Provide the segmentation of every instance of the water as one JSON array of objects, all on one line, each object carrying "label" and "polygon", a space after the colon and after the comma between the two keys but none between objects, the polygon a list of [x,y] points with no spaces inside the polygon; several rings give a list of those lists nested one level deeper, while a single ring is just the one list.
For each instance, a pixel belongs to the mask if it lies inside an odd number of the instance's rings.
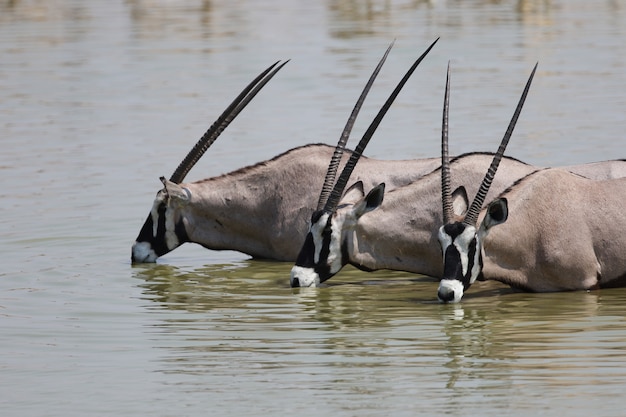
[{"label": "water", "polygon": [[625,7],[620,2],[548,1],[490,2],[355,1],[289,2],[134,0],[108,2],[15,0],[0,2],[0,171],[2,175],[0,299],[0,405],[7,416],[206,415],[234,416],[331,414],[340,416],[419,415],[622,415],[626,334],[623,308],[626,290],[548,294],[516,293],[496,283],[473,286],[458,307],[435,303],[436,282],[428,278],[386,271],[367,274],[349,269],[332,279],[328,288],[294,291],[287,286],[290,264],[254,261],[236,252],[211,252],[188,244],[167,255],[156,265],[130,266],[130,246],[148,212],[161,175],[169,175],[193,143],[236,94],[259,71],[280,58],[292,60],[242,114],[190,174],[189,180],[216,175],[271,157],[291,147],[313,142],[334,143],[362,86],[391,39],[397,41],[355,128],[357,137],[409,65],[438,35],[441,39],[398,98],[365,154],[387,159],[436,156],[439,150],[440,117],[446,61],[452,61],[451,153],[493,149],[501,138],[531,67],[539,60],[539,70],[507,153],[531,163],[549,166],[623,157],[626,99]]}]

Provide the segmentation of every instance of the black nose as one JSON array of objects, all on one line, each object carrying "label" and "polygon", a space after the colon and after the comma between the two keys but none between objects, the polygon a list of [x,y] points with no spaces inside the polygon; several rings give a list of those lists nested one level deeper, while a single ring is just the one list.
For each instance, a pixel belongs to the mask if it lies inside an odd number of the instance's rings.
[{"label": "black nose", "polygon": [[299,279],[297,278],[293,278],[291,282],[291,287],[293,288],[300,287]]},{"label": "black nose", "polygon": [[446,303],[450,302],[454,300],[454,293],[453,291],[445,290],[446,291],[439,290],[438,292],[438,296],[439,300],[445,303]]}]

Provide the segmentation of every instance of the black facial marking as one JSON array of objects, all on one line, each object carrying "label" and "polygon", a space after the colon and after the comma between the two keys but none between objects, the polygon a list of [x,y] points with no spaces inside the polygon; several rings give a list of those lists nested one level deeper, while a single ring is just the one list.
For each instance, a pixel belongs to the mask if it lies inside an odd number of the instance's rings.
[{"label": "black facial marking", "polygon": [[318,210],[314,212],[313,212],[311,216],[311,220],[310,224],[314,224],[317,223],[320,218],[323,214],[324,213],[322,210]]},{"label": "black facial marking", "polygon": [[454,245],[450,245],[445,251],[444,258],[444,269],[442,279],[446,279],[457,280],[463,282],[462,264],[459,252]]},{"label": "black facial marking", "polygon": [[[315,245],[312,233],[308,231],[305,241],[296,261],[295,265],[300,267],[311,268],[317,273],[320,279],[320,283],[326,281],[334,275],[330,273],[330,268],[328,265],[328,257],[330,252],[331,230],[331,220],[332,216],[329,217],[322,232],[322,246],[320,251],[319,262],[315,263]],[[317,211],[312,214],[311,220],[311,224],[316,224],[324,213],[323,211]]]},{"label": "black facial marking", "polygon": [[[444,269],[442,278],[456,280],[462,283],[466,291],[471,285],[471,276],[474,265],[477,248],[477,241],[475,237],[469,244],[468,251],[468,262],[466,275],[463,271],[460,252],[454,244],[447,247],[444,254]],[[453,242],[465,231],[466,227],[464,224],[458,222],[445,225],[444,232],[451,237]],[[478,261],[482,264],[482,258]]]},{"label": "black facial marking", "polygon": [[[464,286],[464,290],[466,290],[470,287],[471,283],[471,278],[472,270],[474,266],[474,262],[477,248],[477,241],[475,237],[470,243],[469,247],[468,260],[468,270],[466,275],[463,281]],[[481,259],[479,262],[483,261]],[[482,272],[482,267],[481,270]]]},{"label": "black facial marking", "polygon": [[149,214],[137,237],[135,240],[138,242],[152,241],[153,237],[152,235],[153,231],[153,223],[152,216],[150,215]]},{"label": "black facial marking", "polygon": [[314,257],[315,247],[313,237],[311,232],[308,232],[306,236],[305,241],[300,252],[299,253],[295,263],[296,267],[297,266],[309,268],[314,268]]},{"label": "black facial marking", "polygon": [[324,282],[333,276],[330,271],[330,268],[328,264],[328,260],[330,251],[331,235],[332,229],[331,225],[332,215],[330,215],[322,233],[322,246],[320,251],[319,262],[315,267],[315,272],[319,275],[320,279],[320,283]]},{"label": "black facial marking", "polygon": [[178,239],[180,245],[181,244],[191,241],[190,240],[185,228],[184,223],[181,218],[176,224],[175,227],[175,233]]},{"label": "black facial marking", "polygon": [[453,223],[452,223],[444,225],[444,230],[446,234],[450,236],[452,240],[455,240],[458,236],[462,234],[466,227],[463,223],[457,222]]},{"label": "black facial marking", "polygon": [[[165,238],[166,228],[166,212],[167,208],[165,203],[160,203],[157,209],[157,221],[156,236],[152,236],[152,230],[150,230],[150,239],[146,240],[150,243],[153,250],[158,256],[162,256],[170,251],[166,244]],[[150,219],[152,224],[153,219]]]},{"label": "black facial marking", "polygon": [[[157,221],[156,236],[153,235],[154,229],[154,221],[151,214],[148,216],[136,240],[138,242],[145,242],[150,243],[152,249],[159,257],[171,251],[167,246],[165,237],[166,231],[166,215],[167,207],[165,203],[160,203],[157,209]],[[188,242],[189,240],[183,221],[178,221],[175,226],[175,233],[180,243]]]}]

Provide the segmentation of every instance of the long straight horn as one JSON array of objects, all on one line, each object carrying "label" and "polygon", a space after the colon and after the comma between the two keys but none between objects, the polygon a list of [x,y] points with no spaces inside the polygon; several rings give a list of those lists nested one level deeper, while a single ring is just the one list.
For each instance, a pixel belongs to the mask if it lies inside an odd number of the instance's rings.
[{"label": "long straight horn", "polygon": [[339,164],[343,155],[344,149],[358,114],[367,95],[394,44],[395,40],[389,46],[372,74],[369,79],[351,113],[337,144],[329,165],[321,192],[317,207],[318,211],[322,209],[332,190]]},{"label": "long straight horn", "polygon": [[538,65],[538,62],[534,67],[527,82],[516,109],[505,134],[488,170],[463,222],[464,224],[475,226],[477,221],[478,216],[490,187],[509,140],[513,132],[514,128],[522,109],[536,70]]},{"label": "long straight horn", "polygon": [[326,212],[330,212],[335,209],[339,201],[351,174],[362,153],[390,107],[399,93],[415,70],[425,57],[435,45],[439,39],[438,37],[413,64],[393,91],[366,131],[344,167],[323,209]]},{"label": "long straight horn", "polygon": [[256,95],[289,60],[277,66],[280,61],[277,61],[256,77],[251,83],[247,85],[211,126],[200,139],[179,165],[170,178],[170,182],[181,183],[192,168],[223,131],[247,105]]},{"label": "long straight horn", "polygon": [[448,224],[452,219],[453,214],[451,188],[450,167],[450,163],[448,145],[448,127],[449,105],[450,73],[450,62],[448,62],[444,99],[442,123],[441,153],[442,159],[441,165],[442,199],[443,218],[444,224]]}]

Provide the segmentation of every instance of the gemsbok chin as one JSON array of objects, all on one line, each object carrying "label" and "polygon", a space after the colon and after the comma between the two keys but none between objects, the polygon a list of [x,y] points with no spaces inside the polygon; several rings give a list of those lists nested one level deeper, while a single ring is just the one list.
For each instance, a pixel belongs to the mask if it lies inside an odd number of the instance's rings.
[{"label": "gemsbok chin", "polygon": [[[467,195],[461,192],[450,193],[449,180],[450,170],[442,171],[443,194],[442,199],[445,223],[440,229],[439,238],[444,256],[444,273],[438,289],[438,300],[445,302],[458,302],[471,284],[477,280],[496,280],[519,289],[536,292],[583,290],[626,285],[626,249],[624,205],[626,201],[626,178],[595,180],[560,169],[543,169],[530,174],[521,179],[481,210],[486,191],[498,168],[497,159],[503,152],[532,79],[532,73],[518,108],[489,171],[482,182],[479,192],[466,213]],[[447,154],[447,133],[442,135],[442,154]]]},{"label": "gemsbok chin", "polygon": [[[338,152],[336,147],[320,144],[301,146],[285,152],[269,160],[219,176],[190,183],[183,183],[185,176],[219,135],[285,63],[279,66],[275,63],[249,84],[207,131],[186,157],[169,180],[161,178],[164,188],[158,192],[151,210],[132,247],[131,258],[133,263],[152,262],[186,242],[196,243],[213,250],[236,250],[254,257],[294,262],[307,231],[308,222],[324,182],[324,175],[332,155],[337,161],[337,167],[344,166],[352,155],[352,151]],[[393,161],[364,158],[351,177],[352,181],[363,181],[369,188],[384,180],[392,188],[405,185],[439,166],[439,158]],[[343,142],[347,140],[361,105],[389,52],[390,46],[373,73],[355,106],[342,134]],[[433,47],[433,43],[424,55]]]},{"label": "gemsbok chin", "polygon": [[[294,287],[314,287],[328,280],[348,264],[365,271],[385,269],[406,271],[441,278],[443,271],[442,255],[436,235],[443,221],[441,206],[441,166],[435,169],[404,186],[391,189],[383,183],[376,186],[365,196],[363,184],[358,182],[349,187],[342,198],[329,208],[327,213],[313,218],[306,240],[291,271],[290,284]],[[478,191],[479,185],[493,158],[494,153],[469,153],[452,159],[449,166],[455,174],[451,179],[451,186],[458,187],[466,183],[466,187],[458,190],[472,196]],[[502,157],[500,163],[501,168],[490,187],[487,197],[492,199],[520,179],[540,169],[512,158]],[[626,160],[613,160],[563,167],[563,169],[585,176],[598,179],[614,178],[626,176]]]}]

